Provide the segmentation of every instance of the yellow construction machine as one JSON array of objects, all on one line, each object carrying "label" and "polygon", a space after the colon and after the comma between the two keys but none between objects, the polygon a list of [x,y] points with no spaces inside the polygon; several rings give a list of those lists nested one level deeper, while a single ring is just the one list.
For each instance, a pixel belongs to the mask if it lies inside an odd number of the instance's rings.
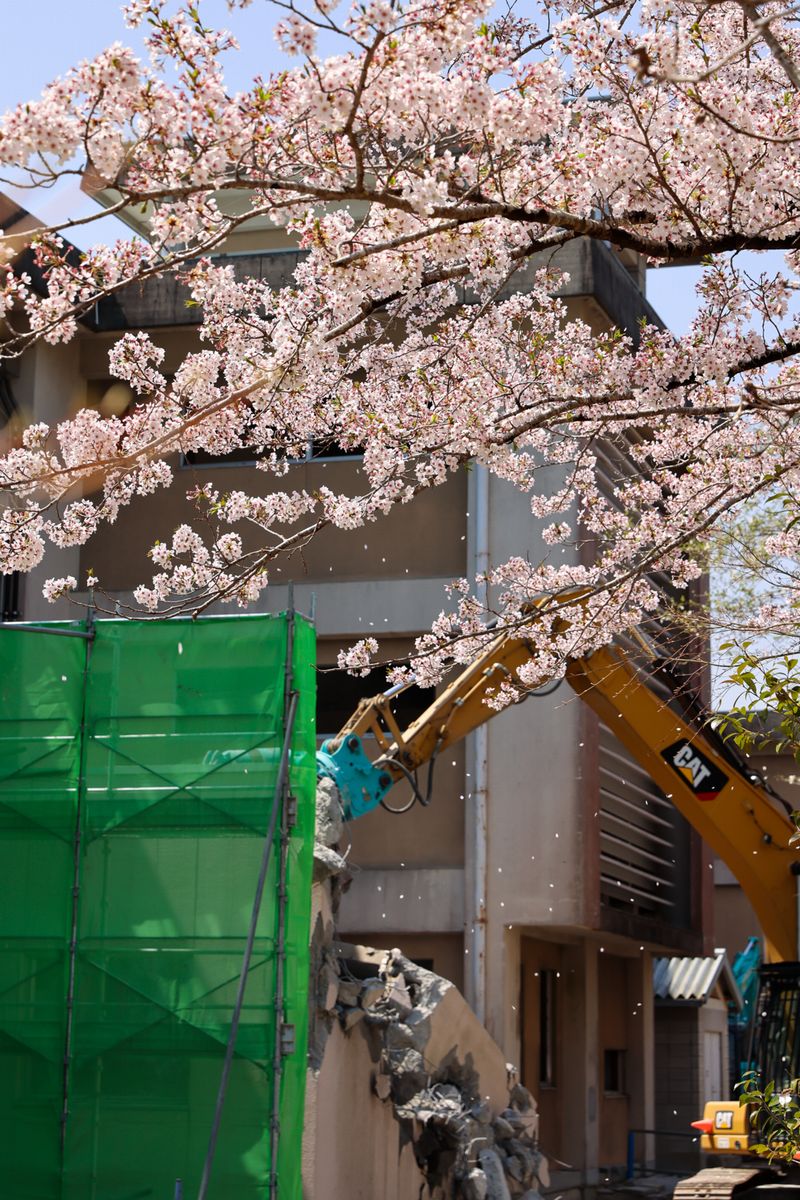
[{"label": "yellow construction machine", "polygon": [[[800,965],[798,959],[798,853],[789,842],[796,830],[789,807],[730,745],[717,736],[687,690],[678,685],[649,640],[638,630],[625,639],[567,663],[565,678],[575,693],[599,715],[663,792],[737,878],[754,909],[764,933],[766,959],[756,1011],[759,1015],[751,1057],[763,1079],[775,1079],[777,1088],[800,1076]],[[421,803],[430,802],[432,770],[438,755],[497,714],[486,700],[504,682],[520,687],[517,669],[532,660],[535,652],[522,630],[499,632],[484,652],[451,682],[425,711],[405,729],[398,727],[391,702],[413,679],[362,702],[341,731],[318,751],[318,773],[336,781],[347,817],[353,819],[380,805],[396,782],[407,779]],[[750,1131],[747,1107],[734,1100],[708,1103],[700,1127],[702,1149],[720,1155],[743,1156],[758,1138]],[[703,1170],[680,1188],[685,1197],[727,1197],[765,1183],[765,1172],[744,1167]],[[426,796],[417,785],[417,771],[427,764],[430,773]],[[368,757],[362,739],[371,733],[377,755]]]}]

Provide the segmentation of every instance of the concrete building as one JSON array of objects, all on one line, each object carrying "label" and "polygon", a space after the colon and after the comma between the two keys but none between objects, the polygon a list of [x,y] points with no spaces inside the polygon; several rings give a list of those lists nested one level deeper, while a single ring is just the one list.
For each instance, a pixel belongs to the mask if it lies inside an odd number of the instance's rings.
[{"label": "concrete building", "polygon": [[[591,1187],[624,1162],[628,1128],[655,1128],[655,1030],[651,955],[708,953],[711,945],[711,870],[704,846],[607,729],[563,686],[500,715],[438,764],[433,804],[398,817],[379,809],[347,830],[352,881],[342,904],[339,934],[346,941],[402,951],[455,982],[539,1102],[542,1148],[554,1164],[554,1187]],[[516,553],[537,558],[543,545],[528,503],[509,486],[477,470],[462,473],[360,532],[329,531],[281,568],[283,580],[293,579],[297,607],[308,612],[315,596],[320,666],[332,665],[341,646],[370,632],[384,638],[384,655],[402,655],[446,603],[444,585]],[[113,402],[107,351],[124,329],[146,328],[165,350],[168,373],[196,343],[197,315],[174,280],[158,280],[101,302],[70,345],[36,347],[7,378],[9,393],[26,418],[54,422],[79,404]],[[24,581],[14,609],[30,620],[64,615],[40,597],[43,577],[94,570],[106,590],[126,598],[145,573],[147,548],[190,515],[187,488],[213,478],[224,490],[269,488],[269,479],[242,461],[177,463],[177,483],[170,491],[139,501],[83,548],[60,552]],[[643,294],[643,265],[598,243],[578,242],[561,252],[558,264],[571,274],[563,293],[569,310],[599,329],[615,325],[635,332],[642,317],[656,319]],[[268,277],[278,286],[290,280],[299,253],[264,223],[239,234],[225,249],[238,274]],[[336,732],[360,695],[380,690],[381,679],[358,681],[323,671],[320,675],[319,735]],[[310,446],[308,458],[290,468],[293,487],[346,486],[358,477],[358,458],[316,456]],[[608,446],[605,463],[609,478],[626,470],[624,455]],[[282,608],[287,592],[279,583],[265,597],[270,607]],[[653,1139],[645,1138],[640,1157],[653,1160]]]}]

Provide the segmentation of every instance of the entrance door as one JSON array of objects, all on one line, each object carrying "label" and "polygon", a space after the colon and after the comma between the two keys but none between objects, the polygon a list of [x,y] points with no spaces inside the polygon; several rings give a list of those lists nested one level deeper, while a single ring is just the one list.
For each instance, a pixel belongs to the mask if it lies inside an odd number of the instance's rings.
[{"label": "entrance door", "polygon": [[722,1072],[722,1033],[715,1031],[705,1031],[703,1047],[704,1051],[704,1078],[703,1101],[724,1099],[722,1092],[723,1077]]}]

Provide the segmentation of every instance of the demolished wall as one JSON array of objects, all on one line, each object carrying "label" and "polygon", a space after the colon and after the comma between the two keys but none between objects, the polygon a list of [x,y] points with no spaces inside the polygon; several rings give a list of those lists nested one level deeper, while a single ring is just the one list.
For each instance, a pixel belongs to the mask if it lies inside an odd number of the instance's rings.
[{"label": "demolished wall", "polygon": [[311,1039],[304,1156],[304,1184],[307,1200],[374,1200],[443,1200],[452,1197],[468,1200],[532,1200],[547,1183],[547,1164],[537,1148],[537,1114],[532,1096],[517,1082],[513,1069],[453,984],[413,963],[398,950],[382,951],[335,941],[335,916],[339,894],[346,883],[346,864],[335,849],[341,833],[338,792],[330,782],[321,781],[318,792],[318,834],[312,951]]}]

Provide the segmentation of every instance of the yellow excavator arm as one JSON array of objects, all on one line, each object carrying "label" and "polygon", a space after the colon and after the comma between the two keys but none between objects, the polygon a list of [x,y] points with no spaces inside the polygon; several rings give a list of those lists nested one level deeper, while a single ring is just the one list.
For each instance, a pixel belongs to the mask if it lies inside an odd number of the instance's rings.
[{"label": "yellow excavator arm", "polygon": [[763,779],[732,754],[707,726],[681,716],[647,682],[621,647],[610,646],[569,664],[566,678],[577,694],[600,716],[662,791],[733,873],[754,909],[765,935],[768,960],[785,961],[797,958],[797,853],[789,842],[795,830],[790,807],[766,785]]},{"label": "yellow excavator arm", "polygon": [[[785,961],[797,958],[797,854],[789,842],[795,830],[789,806],[717,737],[704,720],[686,714],[674,692],[666,697],[650,672],[645,672],[634,653],[616,644],[569,662],[565,678],[576,694],[600,716],[663,792],[734,874],[752,905],[764,931],[770,961]],[[403,684],[362,702],[338,735],[324,744],[318,755],[318,773],[332,777],[341,791],[347,815],[354,818],[382,803],[392,784],[405,777],[415,786],[414,772],[498,713],[485,700],[504,682],[515,683],[517,669],[532,660],[534,649],[519,633],[501,633],[473,663],[463,670],[407,729],[400,729],[390,705]],[[361,740],[367,733],[374,736],[379,754],[375,760],[367,758]],[[636,642],[653,656],[644,639],[634,634]]]}]

